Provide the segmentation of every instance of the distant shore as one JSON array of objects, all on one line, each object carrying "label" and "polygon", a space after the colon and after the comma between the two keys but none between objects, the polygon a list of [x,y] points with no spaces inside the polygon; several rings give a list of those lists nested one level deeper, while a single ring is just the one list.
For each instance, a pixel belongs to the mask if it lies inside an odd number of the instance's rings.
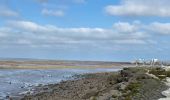
[{"label": "distant shore", "polygon": [[[147,68],[125,68],[119,72],[115,72],[99,73],[92,74],[78,75],[76,80],[64,81],[58,84],[53,84],[40,87],[36,87],[37,93],[30,95],[28,94],[24,96],[21,100],[109,100],[157,100],[160,98],[164,98],[164,96],[160,93],[163,91],[167,89],[168,88],[165,83],[160,80],[162,79],[158,79],[146,74],[149,69]],[[157,72],[162,72],[162,69],[151,69],[151,74],[155,74]]]},{"label": "distant shore", "polygon": [[39,60],[35,61],[37,60],[32,61],[28,60],[28,61],[26,60],[22,61],[22,60],[20,61],[7,60],[5,61],[0,61],[0,69],[54,69],[71,68],[81,68],[85,69],[88,68],[86,69],[95,68],[122,68],[129,66],[136,66],[134,65],[129,62],[112,62],[96,61],[51,61],[45,60],[41,61]]}]

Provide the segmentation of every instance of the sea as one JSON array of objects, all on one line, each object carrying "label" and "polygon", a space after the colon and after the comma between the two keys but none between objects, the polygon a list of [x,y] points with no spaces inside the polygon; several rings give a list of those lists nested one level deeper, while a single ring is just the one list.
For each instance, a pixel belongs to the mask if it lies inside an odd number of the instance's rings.
[{"label": "sea", "polygon": [[23,95],[23,94],[29,92],[27,91],[31,91],[35,88],[34,87],[41,85],[45,85],[58,83],[62,81],[71,80],[75,78],[73,76],[81,74],[91,73],[102,72],[113,72],[118,71],[121,69],[109,68],[98,68],[96,69],[54,69],[46,70],[48,69],[36,70],[31,70],[25,69],[27,70],[17,69],[0,69],[0,100],[6,100],[4,99],[8,96],[12,96]]}]

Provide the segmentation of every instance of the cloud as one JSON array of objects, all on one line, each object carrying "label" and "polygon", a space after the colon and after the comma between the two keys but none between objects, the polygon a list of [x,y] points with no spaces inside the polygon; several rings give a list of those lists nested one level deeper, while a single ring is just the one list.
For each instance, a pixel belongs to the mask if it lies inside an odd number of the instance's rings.
[{"label": "cloud", "polygon": [[0,27],[0,38],[4,38],[8,36],[7,34],[11,31],[11,29],[6,27]]},{"label": "cloud", "polygon": [[110,15],[117,16],[117,15],[120,16],[151,16],[166,17],[170,17],[170,8],[169,4],[170,6],[170,1],[168,0],[121,0],[121,3],[118,5],[109,5],[105,7],[105,12]]},{"label": "cloud", "polygon": [[161,34],[170,35],[170,23],[162,23],[158,22],[154,22],[148,26],[148,28],[149,30],[154,32],[157,33]]},{"label": "cloud", "polygon": [[133,32],[137,30],[138,30],[138,24],[136,23],[131,24],[127,22],[117,22],[119,23],[114,23],[113,28],[118,30],[118,32]]},{"label": "cloud", "polygon": [[146,44],[146,42],[142,40],[134,39],[130,39],[128,40],[118,40],[114,41],[115,43],[122,44]]},{"label": "cloud", "polygon": [[0,8],[1,9],[0,12],[0,16],[3,17],[17,17],[19,14],[16,12],[6,7],[2,6]]},{"label": "cloud", "polygon": [[71,8],[71,5],[75,5],[76,3],[76,5],[81,4],[83,4],[87,1],[85,0],[35,0],[38,1],[42,4],[43,8],[41,12],[41,14],[45,15],[46,16],[52,16],[61,17],[65,16],[66,12],[68,9],[69,8]]},{"label": "cloud", "polygon": [[[103,38],[101,39],[105,38],[109,38],[111,36],[117,37],[121,35],[128,35],[132,34],[135,36],[139,37],[139,34],[137,34],[141,32],[136,32],[140,30],[128,31],[133,29],[128,29],[127,29],[122,32],[119,27],[113,27],[113,29],[97,28],[90,28],[86,27],[78,28],[62,28],[52,25],[40,25],[33,22],[27,21],[9,21],[8,24],[13,27],[16,28],[21,29],[19,30],[24,30],[28,32],[45,33],[53,33],[65,36],[66,35],[70,36],[70,37],[74,36],[73,37],[81,36],[83,37],[87,37],[91,38],[89,37]],[[132,28],[133,24],[122,22],[123,23],[119,22],[114,24],[114,25],[118,25],[118,24],[122,25],[122,29],[123,29],[123,25],[121,24],[124,24],[124,30],[126,26],[127,27],[128,24],[130,28]],[[126,34],[124,33],[125,31],[126,33]],[[136,34],[133,34],[134,32]]]},{"label": "cloud", "polygon": [[16,41],[17,44],[30,45],[32,45],[32,42],[29,40],[24,39],[20,39]]},{"label": "cloud", "polygon": [[43,27],[38,25],[38,24],[28,21],[8,21],[8,25],[9,23],[11,27],[12,25],[13,27],[27,31],[29,31],[33,32],[38,30],[42,30],[43,28]]},{"label": "cloud", "polygon": [[65,12],[62,10],[55,10],[43,9],[42,12],[43,15],[52,16],[61,17],[65,15]]},{"label": "cloud", "polygon": [[[21,21],[17,20],[15,21],[8,21],[7,26],[10,29],[0,29],[0,33],[7,35],[7,37],[3,38],[0,37],[0,45],[4,44],[5,43],[9,45],[15,44],[16,45],[35,47],[45,47],[66,46],[70,45],[79,46],[86,45],[91,46],[89,45],[94,46],[98,45],[99,46],[106,45],[111,44],[109,45],[122,44],[127,44],[125,45],[131,44],[135,45],[136,44],[146,44],[146,40],[150,38],[149,37],[147,33],[142,31],[138,28],[135,27],[136,23],[119,22],[114,24],[115,27],[107,29],[108,28],[100,28],[96,27],[92,28],[86,27],[75,28],[73,27],[69,28],[65,28],[59,27],[52,25],[42,25],[29,21]],[[121,26],[121,28],[120,28],[117,26]]]},{"label": "cloud", "polygon": [[44,5],[48,4],[52,5],[50,4],[54,5],[52,4],[57,5],[68,5],[69,3],[69,5],[74,3],[75,4],[82,4],[86,2],[86,0],[34,0],[42,4],[46,4]]}]

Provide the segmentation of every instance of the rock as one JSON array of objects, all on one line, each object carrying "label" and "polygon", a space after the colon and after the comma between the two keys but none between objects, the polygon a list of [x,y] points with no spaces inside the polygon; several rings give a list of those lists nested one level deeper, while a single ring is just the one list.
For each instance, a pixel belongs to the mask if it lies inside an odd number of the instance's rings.
[{"label": "rock", "polygon": [[97,95],[98,92],[96,91],[98,91],[97,88],[93,88],[93,89],[88,90],[88,92],[86,92],[86,94],[82,96],[83,99],[90,98],[92,96]]},{"label": "rock", "polygon": [[[39,94],[31,95],[29,95],[20,100],[157,100],[162,97],[164,96],[160,93],[166,89],[167,89],[166,85],[161,82],[158,80],[150,78],[146,78],[150,76],[148,76],[145,71],[139,69],[133,68],[132,68],[127,69],[121,73],[115,73],[113,76],[113,73],[106,73],[108,74],[102,73],[88,74],[79,79],[68,81],[63,81],[58,84],[56,84],[48,86],[49,89],[43,89],[44,86],[38,88],[36,91],[39,91]],[[139,83],[137,82],[141,83],[139,84],[132,85],[131,89],[128,89],[129,84],[132,83]],[[133,86],[136,88],[134,92]]]},{"label": "rock", "polygon": [[90,97],[90,100],[96,100],[98,99],[94,96]]},{"label": "rock", "polygon": [[118,86],[119,91],[120,90],[124,90],[125,89],[127,85],[123,83],[119,83]]},{"label": "rock", "polygon": [[111,89],[110,94],[113,94],[111,95],[117,97],[122,95],[123,94],[119,91],[117,90],[112,90]]},{"label": "rock", "polygon": [[98,96],[97,100],[111,100],[109,99],[113,96],[109,93],[105,93],[103,94],[99,96]]},{"label": "rock", "polygon": [[9,99],[11,97],[7,95],[6,98],[7,99]]}]

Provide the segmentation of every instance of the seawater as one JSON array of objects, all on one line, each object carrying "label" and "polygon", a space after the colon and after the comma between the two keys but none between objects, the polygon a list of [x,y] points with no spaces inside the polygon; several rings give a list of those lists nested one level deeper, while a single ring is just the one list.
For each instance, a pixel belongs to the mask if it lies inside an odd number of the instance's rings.
[{"label": "seawater", "polygon": [[4,99],[7,95],[14,96],[12,95],[17,95],[21,93],[24,93],[24,91],[28,91],[28,90],[32,89],[32,87],[40,85],[40,84],[45,85],[61,82],[63,80],[67,80],[72,79],[71,75],[72,76],[79,74],[91,73],[102,72],[106,72],[117,71],[121,69],[111,69],[99,68],[97,69],[65,69],[45,70],[20,70],[22,69],[16,70],[17,69],[3,70],[5,69],[0,70],[0,99]]}]

